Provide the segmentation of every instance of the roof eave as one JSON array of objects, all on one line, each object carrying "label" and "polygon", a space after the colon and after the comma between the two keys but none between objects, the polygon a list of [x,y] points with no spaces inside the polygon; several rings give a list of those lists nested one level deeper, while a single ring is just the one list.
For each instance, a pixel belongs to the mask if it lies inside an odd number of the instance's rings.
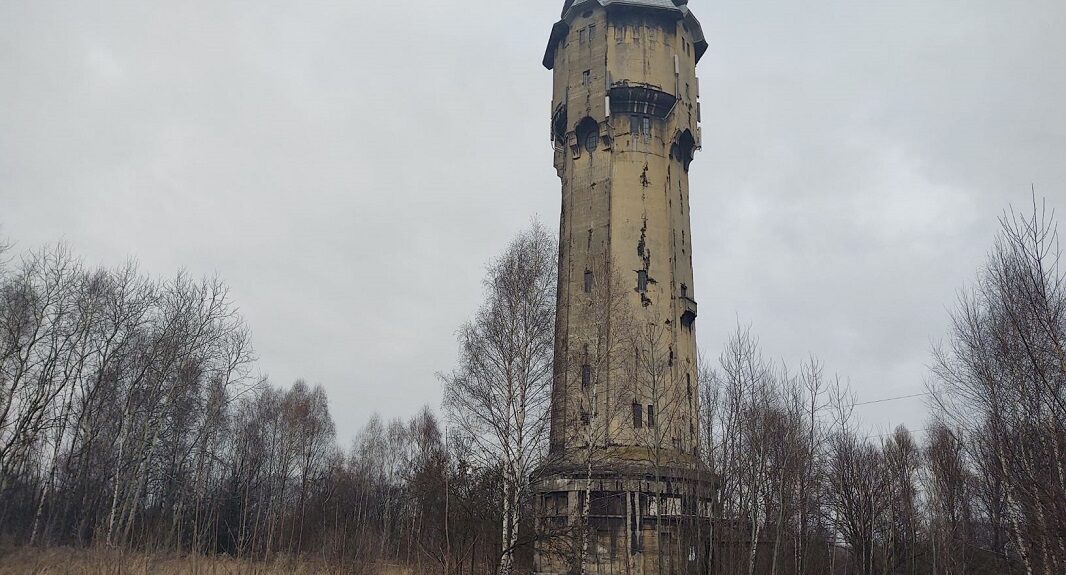
[{"label": "roof eave", "polygon": [[553,26],[544,57],[543,62],[544,67],[551,71],[554,67],[555,53],[560,40],[568,34],[569,30],[569,25],[565,20],[561,20]]},{"label": "roof eave", "polygon": [[570,22],[576,9],[587,2],[592,1],[605,8],[610,8],[611,5],[674,12],[680,15],[680,19],[684,20],[694,34],[693,43],[695,50],[695,58],[697,63],[709,47],[703,35],[702,26],[685,4],[675,4],[671,7],[661,6],[650,6],[643,4],[638,0],[568,0],[564,5],[561,19],[553,26],[542,64],[549,70],[553,70],[555,55],[560,40],[569,32]]}]

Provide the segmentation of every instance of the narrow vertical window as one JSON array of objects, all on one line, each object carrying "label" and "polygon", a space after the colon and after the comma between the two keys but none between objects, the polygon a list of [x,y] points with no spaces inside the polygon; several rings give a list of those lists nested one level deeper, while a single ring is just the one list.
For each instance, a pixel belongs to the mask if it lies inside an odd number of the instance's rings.
[{"label": "narrow vertical window", "polygon": [[588,28],[588,37],[590,44],[594,41],[595,37],[596,25],[594,24],[590,24]]},{"label": "narrow vertical window", "polygon": [[632,410],[633,426],[638,429],[642,427],[643,412],[643,408],[641,404],[634,402],[632,405]]},{"label": "narrow vertical window", "polygon": [[587,35],[587,29],[583,28],[579,31],[579,44],[583,45],[586,43]]},{"label": "narrow vertical window", "polygon": [[584,293],[591,293],[592,289],[593,276],[593,272],[590,270],[586,270],[584,273]]},{"label": "narrow vertical window", "polygon": [[651,428],[655,426],[655,412],[654,405],[647,405],[647,427]]},{"label": "narrow vertical window", "polygon": [[649,142],[651,133],[650,118],[645,115],[642,119],[643,128],[642,132],[644,139],[645,143]]},{"label": "narrow vertical window", "polygon": [[589,364],[586,363],[581,366],[581,384],[583,388],[587,388],[590,384],[591,376],[591,369]]},{"label": "narrow vertical window", "polygon": [[587,410],[582,409],[580,416],[581,421],[583,426],[588,426],[590,423],[590,416]]},{"label": "narrow vertical window", "polygon": [[636,288],[638,292],[647,292],[648,275],[646,270],[637,270],[637,284]]},{"label": "narrow vertical window", "polygon": [[589,86],[591,82],[591,70],[585,70],[582,74],[582,86]]},{"label": "narrow vertical window", "polygon": [[641,126],[639,116],[630,116],[630,131],[632,135],[639,135]]}]

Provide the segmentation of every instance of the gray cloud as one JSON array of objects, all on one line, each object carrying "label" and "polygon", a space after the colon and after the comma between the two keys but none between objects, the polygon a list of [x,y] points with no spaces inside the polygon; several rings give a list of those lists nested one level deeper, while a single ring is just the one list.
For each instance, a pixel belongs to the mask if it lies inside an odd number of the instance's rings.
[{"label": "gray cloud", "polygon": [[[279,384],[300,377],[326,385],[343,441],[375,410],[392,417],[440,401],[435,372],[452,366],[455,330],[477,304],[484,263],[535,214],[553,227],[560,203],[547,132],[551,75],[538,64],[560,2],[382,2],[120,1],[89,3],[17,0],[0,4],[0,227],[24,249],[66,238],[91,262],[113,265],[132,255],[155,275],[179,269],[224,276],[252,327],[262,367]],[[1065,208],[1066,97],[1066,5],[1043,0],[1014,4],[981,0],[933,3],[910,0],[868,3],[692,0],[712,46],[700,64],[704,144],[692,174],[693,234],[702,349],[714,356],[738,321],[752,324],[770,354],[794,363],[813,353],[852,382],[861,400],[921,391],[931,343],[945,335],[956,291],[973,278],[995,233],[997,216],[1008,203],[1027,204],[1031,182],[1058,207]],[[920,400],[867,407],[858,413],[871,430],[924,423]]]}]

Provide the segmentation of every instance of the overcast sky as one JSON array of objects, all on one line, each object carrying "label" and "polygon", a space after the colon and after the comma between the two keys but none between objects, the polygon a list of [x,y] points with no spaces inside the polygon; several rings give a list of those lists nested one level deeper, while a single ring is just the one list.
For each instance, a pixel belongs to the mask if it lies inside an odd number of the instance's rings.
[{"label": "overcast sky", "polygon": [[[479,303],[484,265],[532,217],[555,229],[561,199],[548,135],[551,75],[539,62],[563,0],[248,1],[105,1],[5,0],[0,3],[0,233],[24,250],[66,239],[90,264],[116,265],[133,256],[153,275],[171,275],[178,269],[223,276],[252,329],[261,369],[280,385],[301,377],[327,388],[341,443],[347,443],[373,413],[407,417],[424,404],[439,405],[440,385],[434,374],[454,366],[456,329]],[[1031,184],[1062,212],[1066,204],[1066,2],[1051,0],[885,1],[691,0],[711,46],[700,66],[704,144],[691,171],[692,229],[700,348],[715,357],[737,324],[751,324],[768,354],[795,364],[813,353],[851,383],[860,402],[923,391],[932,344],[946,335],[957,291],[972,281],[996,233],[996,219],[1009,204],[1029,204]],[[923,428],[926,408],[920,398],[857,408],[871,434],[902,424]]]}]

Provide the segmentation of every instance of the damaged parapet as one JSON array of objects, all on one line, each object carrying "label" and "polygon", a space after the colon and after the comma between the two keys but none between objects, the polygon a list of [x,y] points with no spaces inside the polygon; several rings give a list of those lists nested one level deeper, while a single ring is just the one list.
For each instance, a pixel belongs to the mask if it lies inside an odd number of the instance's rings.
[{"label": "damaged parapet", "polygon": [[700,146],[699,84],[695,66],[708,48],[701,27],[684,0],[568,0],[551,33],[543,64],[554,73],[549,133],[555,149],[554,164],[562,184],[559,279],[549,458],[533,477],[538,529],[534,571],[542,575],[587,572],[650,575],[706,572],[710,563],[710,535],[717,482],[700,461],[695,327],[697,314],[692,268],[688,170]]}]

